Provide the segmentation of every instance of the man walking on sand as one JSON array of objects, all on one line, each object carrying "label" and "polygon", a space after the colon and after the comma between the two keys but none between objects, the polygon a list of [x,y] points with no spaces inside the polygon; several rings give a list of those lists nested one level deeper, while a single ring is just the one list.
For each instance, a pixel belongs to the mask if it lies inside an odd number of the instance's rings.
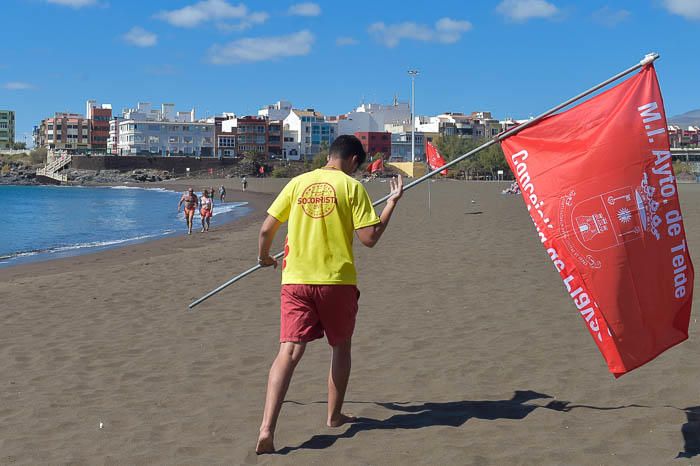
[{"label": "man walking on sand", "polygon": [[184,209],[185,218],[188,230],[188,235],[191,235],[192,229],[193,219],[195,211],[199,204],[198,197],[194,193],[193,188],[189,188],[182,196],[179,202],[178,207],[178,214],[183,203],[185,204]]},{"label": "man walking on sand", "polygon": [[273,438],[280,410],[294,371],[304,352],[307,342],[327,336],[332,354],[328,383],[328,400],[327,425],[336,428],[355,419],[341,412],[351,368],[351,343],[359,299],[352,247],[353,231],[365,246],[373,247],[381,237],[403,192],[403,182],[401,178],[391,180],[391,195],[380,217],[376,215],[370,198],[361,183],[350,176],[367,158],[361,143],[355,136],[341,135],[330,145],[327,166],[293,178],[285,187],[268,210],[268,215],[260,230],[258,263],[262,266],[277,266],[277,262],[269,253],[275,235],[282,223],[289,222],[282,269],[280,348],[270,370],[263,418],[256,447],[257,454],[274,452]]}]

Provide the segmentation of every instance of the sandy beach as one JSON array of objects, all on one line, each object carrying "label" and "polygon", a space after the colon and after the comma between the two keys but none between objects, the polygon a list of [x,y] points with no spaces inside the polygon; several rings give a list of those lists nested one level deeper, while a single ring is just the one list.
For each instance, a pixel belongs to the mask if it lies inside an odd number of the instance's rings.
[{"label": "sandy beach", "polygon": [[[505,184],[450,181],[430,182],[431,210],[426,183],[405,194],[384,237],[374,250],[355,245],[362,294],[354,344],[353,368],[345,410],[361,418],[359,423],[337,429],[325,428],[325,404],[329,349],[324,340],[310,344],[293,380],[281,416],[275,441],[279,454],[255,456],[254,447],[262,411],[267,372],[278,346],[280,271],[262,270],[188,312],[187,304],[256,262],[258,229],[266,208],[285,181],[250,179],[249,192],[241,193],[239,180],[194,180],[194,187],[226,185],[228,201],[247,201],[256,210],[248,218],[225,225],[214,224],[211,233],[168,238],[92,254],[0,269],[0,464],[475,464],[610,464],[700,464],[700,361],[696,317],[691,316],[690,339],[617,381],[608,370],[538,239],[520,196],[500,196]],[[679,186],[688,240],[695,264],[700,264],[700,184]],[[374,199],[388,191],[388,183],[372,182],[366,186]],[[182,182],[161,184],[179,190]]]}]

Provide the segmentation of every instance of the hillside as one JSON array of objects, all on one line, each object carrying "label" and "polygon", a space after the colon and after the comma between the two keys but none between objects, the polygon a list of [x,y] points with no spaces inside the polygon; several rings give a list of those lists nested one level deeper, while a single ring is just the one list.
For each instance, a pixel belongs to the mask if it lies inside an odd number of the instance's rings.
[{"label": "hillside", "polygon": [[669,124],[681,126],[683,128],[693,125],[694,126],[700,126],[700,109],[697,109],[669,118]]}]

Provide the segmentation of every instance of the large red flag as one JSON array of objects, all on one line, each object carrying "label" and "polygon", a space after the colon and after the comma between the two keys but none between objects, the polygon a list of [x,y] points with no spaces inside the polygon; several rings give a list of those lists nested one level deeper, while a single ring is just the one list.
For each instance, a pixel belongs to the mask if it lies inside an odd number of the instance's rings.
[{"label": "large red flag", "polygon": [[[435,146],[430,142],[426,141],[426,149],[425,147],[426,155],[426,159],[431,171],[441,167],[445,165],[446,163],[444,159]],[[443,175],[448,175],[448,170],[446,169],[442,171],[439,173]]]},{"label": "large red flag", "polygon": [[663,102],[653,65],[648,65],[634,77],[567,111],[548,118],[501,142],[507,160],[516,177],[540,239],[613,374],[618,377],[651,360],[667,349],[687,338],[693,291],[694,272],[687,246],[670,151]]}]

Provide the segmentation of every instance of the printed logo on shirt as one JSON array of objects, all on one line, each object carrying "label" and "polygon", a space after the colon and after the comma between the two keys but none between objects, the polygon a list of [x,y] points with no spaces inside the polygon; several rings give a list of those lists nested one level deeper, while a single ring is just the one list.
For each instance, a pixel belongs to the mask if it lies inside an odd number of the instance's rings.
[{"label": "printed logo on shirt", "polygon": [[326,216],[333,212],[337,203],[337,199],[335,190],[331,184],[324,182],[312,184],[308,186],[297,200],[297,204],[301,206],[304,212],[309,216],[313,218],[321,218]]}]

